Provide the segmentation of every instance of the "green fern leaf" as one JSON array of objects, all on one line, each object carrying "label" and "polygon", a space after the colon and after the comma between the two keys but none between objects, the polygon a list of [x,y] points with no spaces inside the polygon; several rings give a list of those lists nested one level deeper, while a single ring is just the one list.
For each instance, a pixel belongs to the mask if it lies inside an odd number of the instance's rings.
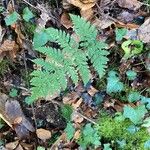
[{"label": "green fern leaf", "polygon": [[[105,74],[105,70],[107,66],[108,59],[107,56],[110,53],[106,49],[107,45],[104,43],[96,40],[97,32],[96,28],[84,19],[79,17],[80,16],[71,15],[73,22],[74,26],[74,30],[79,37],[81,42],[76,42],[72,36],[60,30],[52,28],[42,29],[40,33],[35,33],[34,40],[34,46],[38,52],[42,53],[42,54],[46,55],[46,59],[40,58],[34,60],[33,62],[39,66],[37,70],[33,71],[32,75],[31,84],[32,88],[31,89],[32,93],[31,95],[32,99],[37,99],[40,97],[44,97],[49,94],[53,94],[59,92],[67,87],[67,80],[69,76],[76,86],[80,78],[84,84],[87,84],[91,76],[89,67],[87,63],[89,59],[92,62],[93,66],[98,73],[101,78]],[[44,46],[48,41],[56,44],[58,48],[48,47]]]}]

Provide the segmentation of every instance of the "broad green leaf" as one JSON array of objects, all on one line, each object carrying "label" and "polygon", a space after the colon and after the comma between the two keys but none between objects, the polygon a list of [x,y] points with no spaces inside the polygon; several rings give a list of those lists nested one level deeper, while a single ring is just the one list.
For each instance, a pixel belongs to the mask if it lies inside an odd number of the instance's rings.
[{"label": "broad green leaf", "polygon": [[34,14],[30,11],[28,7],[26,7],[25,9],[24,7],[23,14],[23,19],[28,22],[30,19],[34,17]]},{"label": "broad green leaf", "polygon": [[81,146],[82,147],[85,149],[86,147],[92,144],[96,146],[99,146],[101,144],[100,140],[101,138],[99,134],[99,132],[95,127],[94,129],[90,123],[88,123],[88,125],[87,123],[83,129],[83,131],[79,141],[79,143]]},{"label": "broad green leaf", "polygon": [[41,32],[35,32],[33,40],[34,47],[37,48],[42,46],[46,44],[48,41],[49,40],[48,37],[47,33],[43,30],[39,31]]},{"label": "broad green leaf", "polygon": [[136,72],[132,70],[128,70],[126,73],[128,80],[134,80],[136,78],[137,74]]},{"label": "broad green leaf", "polygon": [[115,31],[116,37],[116,41],[121,41],[126,34],[127,33],[127,29],[123,28],[119,29],[117,27]]},{"label": "broad green leaf", "polygon": [[134,108],[133,108],[130,106],[126,106],[125,105],[123,114],[125,118],[129,118],[135,125],[141,123],[142,120],[144,116],[147,112],[147,111],[144,105],[139,105],[141,106],[138,106]]},{"label": "broad green leaf", "polygon": [[108,75],[110,76],[107,78],[107,93],[115,93],[123,91],[124,87],[123,83],[121,82],[118,76],[117,72],[113,71],[110,71]]},{"label": "broad green leaf", "polygon": [[140,100],[140,93],[139,92],[131,91],[128,96],[128,101],[131,102],[135,102]]},{"label": "broad green leaf", "polygon": [[141,102],[142,104],[146,104],[146,108],[149,109],[150,109],[150,98],[140,95],[142,96],[139,98],[141,98]]},{"label": "broad green leaf", "polygon": [[69,122],[68,124],[67,122],[67,128],[66,126],[65,131],[67,135],[67,139],[70,140],[73,138],[75,131],[75,129],[73,125],[71,125],[73,124]]},{"label": "broad green leaf", "polygon": [[14,97],[16,97],[18,94],[18,90],[17,90],[13,88],[13,90],[12,88],[9,94],[9,96]]},{"label": "broad green leaf", "polygon": [[17,23],[15,22],[19,19],[19,15],[15,10],[14,12],[6,17],[5,20],[7,26],[10,25],[15,24],[13,23]]}]

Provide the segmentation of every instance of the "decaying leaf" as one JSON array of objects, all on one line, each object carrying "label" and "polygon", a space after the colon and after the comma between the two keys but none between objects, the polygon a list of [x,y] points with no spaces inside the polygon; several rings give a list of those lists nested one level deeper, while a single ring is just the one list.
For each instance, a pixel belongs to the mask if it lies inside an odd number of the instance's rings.
[{"label": "decaying leaf", "polygon": [[5,148],[9,150],[13,150],[16,149],[16,148],[19,143],[18,139],[17,141],[11,142],[6,144],[5,147]]},{"label": "decaying leaf", "polygon": [[24,150],[23,147],[19,144],[15,150]]},{"label": "decaying leaf", "polygon": [[132,10],[136,10],[140,8],[142,4],[138,1],[136,0],[118,0],[116,1],[120,7],[125,8]]},{"label": "decaying leaf", "polygon": [[114,24],[114,21],[111,20],[107,18],[103,18],[99,19],[97,18],[91,23],[93,24],[97,27],[101,29],[105,29],[109,27],[113,24]]},{"label": "decaying leaf", "polygon": [[25,38],[21,31],[21,28],[19,24],[16,24],[16,25],[14,29],[17,35],[17,42],[19,45],[19,47],[22,47],[23,45],[23,40],[25,40]]},{"label": "decaying leaf", "polygon": [[78,140],[81,134],[81,131],[79,130],[77,130],[74,135],[74,139]]},{"label": "decaying leaf", "polygon": [[5,111],[5,104],[8,98],[8,96],[6,94],[0,93],[0,118],[2,118],[12,129],[12,123],[9,118],[6,114]]},{"label": "decaying leaf", "polygon": [[20,105],[18,101],[14,100],[8,100],[5,104],[5,112],[10,121],[10,124],[12,124],[14,129],[16,132],[18,137],[22,139],[23,138],[25,138],[29,136],[29,131],[34,132],[34,128],[31,123],[27,120],[23,113]]},{"label": "decaying leaf", "polygon": [[78,101],[77,99],[77,102],[72,103],[72,107],[75,109],[79,108],[79,107],[81,104],[83,100],[82,99],[81,97]]},{"label": "decaying leaf", "polygon": [[74,123],[79,123],[83,122],[84,118],[80,116],[79,115],[77,112],[73,112],[72,115],[72,121],[76,122]]},{"label": "decaying leaf", "polygon": [[138,35],[139,39],[145,43],[149,43],[150,41],[150,18],[149,18],[139,27],[138,31]]},{"label": "decaying leaf", "polygon": [[72,25],[73,25],[71,21],[68,13],[64,12],[61,16],[61,20],[60,20],[62,25],[66,28],[68,29],[72,27]]},{"label": "decaying leaf", "polygon": [[88,20],[91,20],[94,16],[94,11],[92,9],[93,5],[94,7],[96,3],[96,0],[63,0],[63,5],[64,9],[65,9],[67,10],[72,8],[72,6],[74,6],[80,9],[80,12],[81,16]]},{"label": "decaying leaf", "polygon": [[87,1],[83,0],[67,0],[68,3],[73,5],[81,9],[82,10],[87,10],[91,8],[95,5],[96,1],[97,0],[85,0]]},{"label": "decaying leaf", "polygon": [[[41,9],[41,13],[40,17],[37,22],[38,23],[37,27],[38,25],[38,28],[40,28],[40,29],[45,27],[47,21],[51,19],[50,18],[47,11],[42,5],[38,4],[37,7],[40,11]],[[37,29],[37,30],[38,30],[38,29]]]},{"label": "decaying leaf", "polygon": [[81,16],[87,20],[91,20],[94,16],[93,14],[95,13],[93,12],[92,8],[91,8],[87,10],[81,10],[80,12]]},{"label": "decaying leaf", "polygon": [[51,132],[48,130],[47,130],[40,128],[41,129],[37,129],[36,132],[38,138],[44,141],[46,141],[46,140],[51,138]]},{"label": "decaying leaf", "polygon": [[17,57],[16,56],[17,51],[19,50],[19,46],[17,45],[15,41],[7,40],[6,39],[0,47],[0,56],[2,53],[9,52],[10,56],[13,58]]}]

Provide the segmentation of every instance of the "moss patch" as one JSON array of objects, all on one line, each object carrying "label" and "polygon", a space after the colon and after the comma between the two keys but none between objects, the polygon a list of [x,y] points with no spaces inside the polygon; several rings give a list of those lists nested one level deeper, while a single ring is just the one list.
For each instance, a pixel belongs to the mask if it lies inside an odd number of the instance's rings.
[{"label": "moss patch", "polygon": [[[99,121],[99,130],[100,134],[102,137],[104,141],[109,142],[115,141],[115,143],[116,143],[117,140],[121,141],[124,140],[126,141],[126,146],[125,144],[124,148],[119,148],[125,150],[129,150],[133,149],[138,150],[144,150],[144,144],[148,139],[149,141],[150,137],[149,133],[148,133],[146,128],[141,128],[137,131],[135,133],[131,133],[126,129],[128,129],[130,125],[134,125],[128,120],[120,121],[118,121],[109,116],[102,116]],[[114,148],[117,149],[119,149],[118,145],[114,144]]]}]

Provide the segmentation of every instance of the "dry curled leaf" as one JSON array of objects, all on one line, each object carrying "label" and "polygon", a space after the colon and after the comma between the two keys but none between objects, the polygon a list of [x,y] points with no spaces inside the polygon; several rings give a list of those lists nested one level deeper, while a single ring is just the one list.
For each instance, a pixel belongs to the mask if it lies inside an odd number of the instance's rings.
[{"label": "dry curled leaf", "polygon": [[91,8],[95,5],[96,1],[97,0],[85,0],[87,1],[83,0],[67,0],[68,3],[73,5],[81,9],[82,10],[87,10]]},{"label": "dry curled leaf", "polygon": [[77,130],[74,135],[74,139],[78,140],[80,138],[81,132],[80,130]]},{"label": "dry curled leaf", "polygon": [[0,118],[2,118],[12,129],[12,124],[8,116],[6,115],[5,110],[5,104],[8,98],[8,96],[6,94],[0,93]]},{"label": "dry curled leaf", "polygon": [[100,18],[102,19],[95,18],[95,20],[93,20],[92,24],[93,24],[97,27],[101,29],[105,29],[109,27],[113,24],[115,23],[111,20],[107,18]]},{"label": "dry curled leaf", "polygon": [[14,129],[16,132],[18,137],[22,139],[23,138],[24,138],[28,137],[30,132],[28,131],[34,132],[34,128],[31,123],[27,120],[23,113],[20,105],[18,101],[14,100],[8,100],[5,104],[5,112],[6,114],[9,119],[10,124],[12,124]]},{"label": "dry curled leaf", "polygon": [[71,117],[72,121],[74,121],[75,123],[79,123],[83,122],[84,118],[77,113],[78,112],[73,112],[72,115],[72,119]]},{"label": "dry curled leaf", "polygon": [[17,45],[15,41],[7,40],[6,39],[0,47],[0,56],[2,53],[9,52],[10,56],[13,58],[17,57],[16,56],[17,51],[19,50],[19,46]]},{"label": "dry curled leaf", "polygon": [[72,107],[75,109],[79,108],[79,107],[81,104],[83,100],[82,99],[81,97],[78,101],[77,99],[77,102],[72,103]]},{"label": "dry curled leaf", "polygon": [[51,19],[49,16],[49,14],[47,10],[46,11],[45,7],[41,6],[43,5],[38,4],[37,7],[41,12],[40,18],[37,20],[37,29],[36,29],[38,32],[38,29],[44,28],[46,24],[47,21]]},{"label": "dry curled leaf", "polygon": [[138,1],[136,0],[118,0],[116,1],[120,7],[125,8],[132,10],[136,10],[140,8],[142,4]]},{"label": "dry curled leaf", "polygon": [[14,29],[17,35],[17,42],[19,45],[19,47],[22,47],[23,43],[23,42],[25,39],[24,35],[22,34],[20,25],[18,24],[16,24],[15,29]]},{"label": "dry curled leaf", "polygon": [[6,144],[5,147],[7,150],[12,150],[16,149],[17,145],[18,147],[19,142],[18,139],[17,141],[11,142]]},{"label": "dry curled leaf", "polygon": [[46,141],[46,140],[51,138],[51,132],[48,130],[47,130],[40,128],[41,129],[37,129],[36,132],[38,138],[44,141]]},{"label": "dry curled leaf", "polygon": [[72,27],[72,25],[73,25],[71,21],[68,13],[64,12],[61,16],[61,20],[60,21],[63,26],[68,29]]},{"label": "dry curled leaf", "polygon": [[139,39],[145,43],[149,43],[150,41],[150,29],[149,31],[150,27],[150,18],[149,18],[139,27],[138,31],[138,35]]},{"label": "dry curled leaf", "polygon": [[87,20],[91,20],[94,16],[93,14],[95,13],[93,12],[92,8],[91,8],[87,10],[81,10],[80,12],[81,16]]}]

